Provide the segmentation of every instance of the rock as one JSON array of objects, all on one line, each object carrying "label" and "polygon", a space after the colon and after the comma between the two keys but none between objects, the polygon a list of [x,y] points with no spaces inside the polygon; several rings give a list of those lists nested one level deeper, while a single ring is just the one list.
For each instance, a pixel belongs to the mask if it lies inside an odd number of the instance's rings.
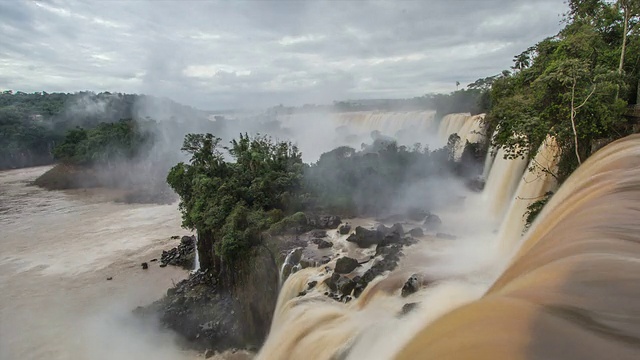
[{"label": "rock", "polygon": [[289,252],[285,259],[285,263],[287,263],[291,265],[294,265],[299,263],[302,257],[303,250],[302,246],[294,249]]},{"label": "rock", "polygon": [[163,268],[167,266],[167,264],[163,263],[158,266],[162,268]]},{"label": "rock", "polygon": [[212,357],[215,356],[215,351],[211,349],[207,349],[204,354],[204,357],[207,359]]},{"label": "rock", "polygon": [[407,303],[405,304],[404,304],[400,313],[401,317],[403,315],[405,315],[415,309],[419,304],[420,303]]},{"label": "rock", "polygon": [[303,270],[304,269],[313,266],[310,260],[305,259],[301,259],[299,263],[299,264]]},{"label": "rock", "polygon": [[141,264],[142,269],[146,270],[147,268],[148,270],[148,263],[144,262]]},{"label": "rock", "polygon": [[338,291],[339,291],[344,295],[350,295],[354,289],[356,285],[356,283],[352,280],[348,278],[343,276],[344,277],[340,277],[336,284]]},{"label": "rock", "polygon": [[349,233],[351,230],[351,226],[348,224],[344,224],[339,227],[339,233],[342,235],[350,234]]},{"label": "rock", "polygon": [[173,235],[175,236],[171,236],[172,241],[174,239],[178,239],[181,237],[178,235]]},{"label": "rock", "polygon": [[401,291],[401,295],[402,297],[406,297],[418,291],[420,286],[420,281],[418,277],[418,275],[414,274],[407,280],[403,286]]},{"label": "rock", "polygon": [[329,248],[333,247],[333,243],[332,242],[321,239],[318,239],[321,241],[317,242],[318,249],[322,249]]},{"label": "rock", "polygon": [[311,235],[316,238],[323,238],[327,236],[327,234],[326,230],[316,230],[312,231]]},{"label": "rock", "polygon": [[113,279],[114,278],[110,276],[105,279],[108,280],[108,281]]},{"label": "rock", "polygon": [[438,238],[450,240],[455,240],[458,238],[454,235],[443,233],[437,233],[436,236]]},{"label": "rock", "polygon": [[407,210],[406,216],[411,220],[416,221],[420,221],[424,219],[430,214],[429,212],[423,209],[417,208],[409,208],[411,209]]},{"label": "rock", "polygon": [[324,255],[326,256],[322,256],[321,261],[320,259],[320,264],[323,265],[329,263],[331,260],[331,258],[332,257]]},{"label": "rock", "polygon": [[338,259],[335,266],[334,270],[336,273],[343,274],[347,274],[351,272],[356,269],[359,265],[358,261],[355,259],[347,257],[343,257],[339,259]]},{"label": "rock", "polygon": [[414,237],[420,237],[424,236],[424,232],[422,228],[416,227],[418,228],[414,228],[409,231],[409,234]]},{"label": "rock", "polygon": [[182,236],[181,240],[181,244],[184,245],[191,245],[195,244],[196,238],[195,240],[195,236]]},{"label": "rock", "polygon": [[159,260],[156,258],[152,259],[151,258],[150,262],[156,262]]},{"label": "rock", "polygon": [[288,277],[292,272],[293,265],[292,265],[288,263],[284,263],[282,269],[282,281],[283,281],[288,278]]},{"label": "rock", "polygon": [[307,284],[308,288],[308,290],[310,290],[314,288],[317,284],[317,281],[312,281]]},{"label": "rock", "polygon": [[429,230],[435,230],[439,229],[442,223],[441,219],[436,215],[434,214],[429,214],[424,220],[423,225]]},{"label": "rock", "polygon": [[355,233],[351,234],[347,239],[347,241],[356,243],[360,248],[367,248],[371,246],[379,244],[383,240],[384,234],[376,230],[369,230],[359,226],[355,228]]},{"label": "rock", "polygon": [[324,282],[332,291],[337,291],[337,283],[340,278],[340,276],[338,273],[334,272],[331,277],[327,278]]}]

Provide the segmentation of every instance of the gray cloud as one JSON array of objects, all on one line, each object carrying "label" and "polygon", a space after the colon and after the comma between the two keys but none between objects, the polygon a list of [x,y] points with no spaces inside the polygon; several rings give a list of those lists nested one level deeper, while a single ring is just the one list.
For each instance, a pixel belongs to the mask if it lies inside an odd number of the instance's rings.
[{"label": "gray cloud", "polygon": [[83,3],[62,1],[0,2],[0,88],[28,91],[73,91],[84,90],[134,92],[170,97],[178,101],[205,109],[268,106],[281,103],[291,105],[326,102],[348,98],[405,97],[455,90],[455,80],[465,84],[508,68],[514,55],[547,36],[554,35],[561,27],[559,14],[566,10],[563,0],[454,0],[446,1],[425,0],[388,2],[342,1],[255,1],[251,2],[157,1],[109,1]]}]

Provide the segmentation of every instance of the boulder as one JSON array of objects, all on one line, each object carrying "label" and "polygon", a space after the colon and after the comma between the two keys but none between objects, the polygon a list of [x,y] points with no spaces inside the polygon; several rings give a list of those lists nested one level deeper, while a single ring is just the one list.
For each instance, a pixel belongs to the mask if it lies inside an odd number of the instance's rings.
[{"label": "boulder", "polygon": [[339,232],[341,235],[345,235],[350,233],[351,229],[351,226],[348,224],[344,224],[339,227]]},{"label": "boulder", "polygon": [[482,192],[485,186],[485,180],[481,177],[476,177],[476,178],[468,180],[466,183],[467,188],[472,191],[475,192]]},{"label": "boulder", "polygon": [[404,304],[400,313],[400,316],[405,315],[410,312],[414,310],[418,305],[420,303],[407,303],[405,304]]},{"label": "boulder", "polygon": [[412,229],[409,232],[410,235],[414,237],[420,237],[424,236],[424,232],[422,228],[417,227]]},{"label": "boulder", "polygon": [[332,291],[337,291],[337,283],[341,276],[338,273],[334,272],[331,277],[327,278],[324,282]]},{"label": "boulder", "polygon": [[348,278],[343,276],[344,277],[340,277],[336,284],[337,288],[337,290],[343,294],[344,295],[350,295],[354,289],[356,285],[356,283],[352,280]]},{"label": "boulder", "polygon": [[401,295],[402,297],[406,297],[418,291],[420,286],[420,281],[418,277],[418,275],[414,274],[407,280],[403,286],[401,291]]},{"label": "boulder", "polygon": [[352,233],[347,239],[347,241],[355,243],[361,248],[367,248],[371,246],[379,244],[383,240],[384,234],[376,230],[369,230],[363,227],[359,226],[355,228],[355,233]]},{"label": "boulder", "polygon": [[321,241],[317,242],[318,249],[324,249],[333,247],[333,243],[332,242],[321,239],[318,239]]},{"label": "boulder", "polygon": [[327,234],[326,230],[315,230],[311,232],[311,235],[315,238],[323,238],[327,236]]},{"label": "boulder", "polygon": [[415,221],[420,221],[424,219],[430,214],[429,211],[423,210],[425,209],[415,208],[411,208],[407,211],[406,215],[410,220]]},{"label": "boulder", "polygon": [[359,262],[355,259],[347,257],[343,257],[339,259],[338,259],[335,266],[334,270],[336,273],[343,274],[347,274],[351,272],[356,269],[359,265]]},{"label": "boulder", "polygon": [[439,229],[442,224],[441,220],[437,215],[433,214],[429,214],[424,220],[423,225],[429,230],[435,230]]},{"label": "boulder", "polygon": [[146,270],[147,268],[148,270],[148,264],[147,262],[143,262],[141,265],[142,269]]}]

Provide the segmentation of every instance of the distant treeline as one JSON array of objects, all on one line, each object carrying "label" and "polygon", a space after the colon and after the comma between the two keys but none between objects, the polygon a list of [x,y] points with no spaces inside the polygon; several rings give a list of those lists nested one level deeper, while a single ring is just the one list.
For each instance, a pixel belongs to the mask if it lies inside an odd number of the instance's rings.
[{"label": "distant treeline", "polygon": [[159,108],[165,114],[179,114],[184,118],[206,118],[205,114],[189,107],[167,100],[141,95],[102,92],[97,94],[92,92],[60,93],[37,92],[33,93],[15,92],[10,90],[0,93],[0,151],[3,155],[0,159],[0,170],[49,164],[54,161],[54,147],[62,142],[66,133],[76,128],[93,129],[101,123],[112,123],[124,119],[138,119],[147,117],[147,109],[152,108],[157,104],[163,104]]}]

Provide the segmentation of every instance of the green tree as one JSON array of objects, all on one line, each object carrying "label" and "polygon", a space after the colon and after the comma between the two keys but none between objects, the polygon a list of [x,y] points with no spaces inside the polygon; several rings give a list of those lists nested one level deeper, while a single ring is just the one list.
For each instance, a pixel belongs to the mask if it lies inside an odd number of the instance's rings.
[{"label": "green tree", "polygon": [[191,155],[188,163],[181,162],[172,168],[167,177],[167,182],[180,197],[180,207],[184,227],[198,231],[198,252],[202,269],[214,271],[218,275],[231,268],[235,259],[253,246],[261,243],[261,233],[288,213],[295,211],[295,203],[301,189],[303,163],[298,149],[289,142],[275,142],[264,136],[250,137],[246,134],[231,142],[231,147],[221,147],[221,139],[209,134],[188,134],[181,149]]}]

